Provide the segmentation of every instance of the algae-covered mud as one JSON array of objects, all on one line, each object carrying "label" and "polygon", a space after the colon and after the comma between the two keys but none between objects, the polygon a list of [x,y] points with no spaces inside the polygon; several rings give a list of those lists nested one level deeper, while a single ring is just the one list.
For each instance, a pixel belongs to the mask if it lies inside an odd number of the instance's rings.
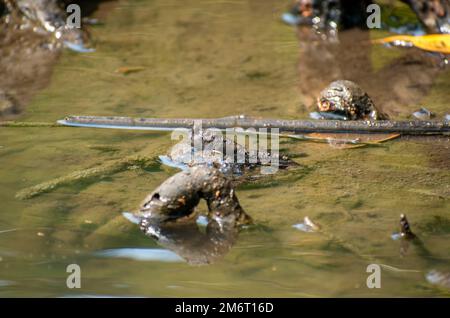
[{"label": "algae-covered mud", "polygon": [[[280,139],[280,152],[297,164],[272,175],[252,176],[235,188],[240,205],[255,223],[243,229],[220,232],[217,226],[187,226],[161,245],[123,215],[124,211],[134,214],[145,197],[179,171],[162,164],[159,156],[166,155],[175,143],[167,132],[61,127],[51,125],[71,114],[104,116],[214,118],[243,114],[263,118],[305,119],[315,110],[317,96],[332,80],[345,79],[357,82],[380,110],[394,120],[412,119],[412,113],[424,107],[441,120],[449,112],[450,73],[435,56],[414,49],[375,47],[369,41],[390,34],[385,30],[341,30],[339,47],[320,42],[308,45],[309,32],[284,24],[279,17],[290,7],[288,1],[231,0],[227,1],[191,0],[123,0],[98,2],[88,16],[100,22],[89,27],[89,44],[96,52],[77,53],[67,48],[47,52],[41,35],[25,32],[22,43],[31,42],[28,53],[10,43],[1,52],[0,102],[20,124],[0,127],[0,296],[127,296],[222,297],[398,296],[449,296],[450,248],[450,136],[406,136],[365,147],[352,148],[293,139]],[[418,23],[412,9],[398,1],[391,6],[383,6],[382,12],[402,18],[394,21],[403,25]],[[221,257],[210,265],[197,265],[189,260],[205,257],[202,248],[214,248],[219,241]],[[66,267],[77,263],[81,269],[81,289],[68,289]],[[392,235],[400,232],[400,215],[405,214],[416,241],[393,240]],[[381,269],[381,288],[367,288],[368,265],[377,264]],[[21,76],[13,58],[32,65]],[[200,214],[208,214],[204,202],[197,207]]]}]

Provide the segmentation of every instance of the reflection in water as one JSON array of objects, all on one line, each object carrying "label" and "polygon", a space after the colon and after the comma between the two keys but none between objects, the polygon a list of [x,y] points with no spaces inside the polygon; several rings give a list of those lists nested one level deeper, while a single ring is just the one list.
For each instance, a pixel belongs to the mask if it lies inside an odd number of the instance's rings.
[{"label": "reflection in water", "polygon": [[[95,253],[96,256],[112,258],[125,258],[142,261],[180,262],[184,260],[191,264],[196,265],[211,264],[225,256],[234,244],[237,238],[240,227],[237,222],[236,215],[233,214],[226,217],[214,218],[211,219],[203,215],[198,216],[196,220],[185,220],[161,223],[150,220],[146,225],[144,232],[153,239],[157,240],[158,244],[167,249],[122,248],[105,250]],[[132,223],[140,224],[142,220],[137,216],[131,213],[126,212],[122,215]]]},{"label": "reflection in water", "polygon": [[[89,33],[82,22],[82,29],[68,28],[65,23],[67,15],[63,8],[63,3],[57,0],[9,1],[0,0],[0,73],[9,75],[0,77],[0,117],[12,117],[20,113],[24,107],[38,91],[46,87],[49,83],[53,68],[59,56],[62,47],[66,47],[74,51],[82,53],[92,52],[94,50],[84,47]],[[80,2],[82,15],[92,14],[100,1],[90,1],[91,3]]]},{"label": "reflection in water", "polygon": [[160,245],[174,252],[183,258],[190,264],[201,265],[213,263],[226,255],[234,244],[238,236],[239,226],[237,225],[235,216],[232,215],[220,218],[211,218],[203,232],[199,227],[195,221],[167,222],[163,224],[149,222],[145,234],[157,240]]},{"label": "reflection in water", "polygon": [[33,32],[47,36],[47,41],[46,46],[51,49],[58,48],[66,45],[66,43],[72,44],[72,48],[84,48],[85,41],[88,35],[85,31],[81,29],[81,14],[82,10],[78,11],[75,7],[68,7],[66,11],[64,1],[56,0],[6,0],[6,12],[7,16],[4,18],[4,22],[15,27],[29,32]]},{"label": "reflection in water", "polygon": [[369,41],[369,32],[357,29],[344,30],[339,33],[339,43],[330,43],[319,38],[316,33],[309,28],[299,27],[298,32],[300,51],[298,68],[299,74],[299,87],[304,99],[304,104],[308,107],[314,108],[316,99],[320,91],[331,82],[340,79],[350,80],[357,83],[365,90],[377,106],[392,118],[398,115],[409,115],[410,105],[418,103],[429,91],[438,73],[443,71],[435,66],[433,59],[414,49],[410,50],[403,55],[378,69],[374,65],[371,57],[372,51]]},{"label": "reflection in water", "polygon": [[53,67],[59,55],[59,51],[55,50],[50,50],[45,46],[46,40],[44,36],[33,33],[20,30],[8,25],[1,25],[0,30],[0,74],[6,74],[9,76],[0,76],[0,105],[4,105],[0,111],[0,117],[18,114],[29,101],[36,92],[44,88],[49,82]]},{"label": "reflection in water", "polygon": [[[344,1],[336,0],[297,0],[293,8],[282,16],[283,21],[289,24],[296,25],[311,25],[316,29],[321,30],[325,35],[329,30],[337,27],[341,28],[360,27],[366,27],[368,13],[373,13],[374,9],[369,7],[375,1],[367,0],[348,0]],[[413,10],[420,22],[427,32],[432,33],[450,33],[450,3],[446,0],[401,0],[405,3]],[[410,29],[404,24],[399,30],[406,31]],[[391,22],[395,22],[396,16],[390,16]]]},{"label": "reflection in water", "polygon": [[[377,106],[382,105],[385,112],[389,115],[409,115],[408,108],[411,104],[417,104],[427,93],[440,69],[435,66],[442,63],[441,57],[422,52],[412,49],[400,57],[380,67],[376,65],[378,61],[372,59],[372,48],[370,44],[370,34],[366,25],[367,13],[366,9],[373,1],[325,1],[299,0],[287,19],[283,16],[285,22],[290,23],[298,18],[294,24],[298,24],[297,33],[300,47],[299,66],[299,85],[306,107],[314,107],[315,101],[320,91],[330,83],[337,80],[349,80],[355,82],[367,91]],[[431,1],[433,6],[424,5],[424,1],[404,1],[413,8],[419,19],[431,32],[445,32],[445,25],[448,25],[450,11],[448,5],[439,1]],[[330,37],[330,29],[339,27],[339,34],[335,31]],[[311,21],[311,24],[304,21],[306,17]],[[330,14],[336,10],[340,14]]]},{"label": "reflection in water", "polygon": [[0,288],[3,287],[5,287],[15,285],[15,282],[7,280],[0,280]]},{"label": "reflection in water", "polygon": [[450,33],[450,2],[446,0],[401,0],[408,4],[417,15],[419,19],[424,26],[428,32],[437,33]]}]

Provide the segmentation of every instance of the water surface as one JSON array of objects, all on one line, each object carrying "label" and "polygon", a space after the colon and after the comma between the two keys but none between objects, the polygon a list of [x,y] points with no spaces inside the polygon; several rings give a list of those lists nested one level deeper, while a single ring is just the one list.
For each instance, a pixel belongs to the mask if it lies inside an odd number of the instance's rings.
[{"label": "water surface", "polygon": [[[173,142],[167,133],[66,128],[0,128],[0,296],[68,296],[91,295],[132,296],[253,296],[257,297],[350,296],[449,296],[449,291],[429,284],[424,277],[432,269],[450,271],[450,144],[448,138],[403,138],[375,147],[340,150],[321,143],[283,142],[282,149],[295,157],[301,167],[239,187],[238,194],[241,204],[260,226],[241,232],[235,245],[222,261],[208,266],[191,266],[160,247],[121,215],[122,211],[134,211],[146,195],[176,171],[156,163],[144,170],[132,167],[121,172],[59,188],[29,200],[19,200],[15,196],[20,190],[76,171],[100,166],[136,153],[152,158],[166,153]],[[70,114],[157,117],[219,117],[240,114],[277,118],[307,118],[310,104],[305,88],[320,90],[321,79],[336,65],[325,62],[312,79],[304,80],[304,55],[295,30],[281,23],[279,17],[288,4],[281,1],[235,0],[225,1],[126,0],[102,3],[96,14],[104,23],[91,29],[96,53],[80,54],[65,51],[54,66],[49,85],[35,95],[19,120],[53,122]],[[424,104],[440,116],[448,112],[449,72],[397,61],[406,51],[378,48],[368,49],[366,59],[376,72],[390,63],[398,67],[397,74],[413,74],[395,79],[385,76],[377,79],[350,71],[353,65],[342,63],[340,69],[360,79],[368,91],[373,90],[388,102],[382,109],[403,120]],[[408,214],[413,229],[428,249],[429,255],[412,245],[402,257],[399,243],[389,237],[396,231],[400,213]],[[82,289],[73,291],[66,287],[66,265],[78,263],[82,270]],[[368,289],[366,267],[371,263],[383,264],[382,289]],[[320,224],[323,232],[307,233],[294,228],[306,215]],[[141,67],[140,71],[125,75],[114,71],[121,67]],[[410,79],[417,79],[427,87],[412,86]],[[383,95],[383,87],[399,86]],[[370,36],[385,34],[374,32]]]}]

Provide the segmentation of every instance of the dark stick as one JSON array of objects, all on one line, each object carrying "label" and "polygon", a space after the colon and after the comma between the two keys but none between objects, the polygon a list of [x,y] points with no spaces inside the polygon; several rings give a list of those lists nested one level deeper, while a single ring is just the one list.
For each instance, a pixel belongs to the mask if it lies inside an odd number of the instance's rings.
[{"label": "dark stick", "polygon": [[196,124],[201,124],[203,128],[215,128],[222,129],[239,127],[244,129],[253,128],[257,129],[264,128],[277,128],[282,132],[292,132],[311,133],[315,132],[328,133],[398,133],[406,135],[445,134],[450,133],[450,122],[446,120],[440,121],[393,121],[389,120],[383,121],[346,121],[324,120],[295,120],[263,119],[241,116],[237,116],[213,119],[160,118],[141,118],[119,117],[84,116],[71,116],[57,122],[63,125],[73,126],[145,130],[172,130],[178,128],[192,128]]}]

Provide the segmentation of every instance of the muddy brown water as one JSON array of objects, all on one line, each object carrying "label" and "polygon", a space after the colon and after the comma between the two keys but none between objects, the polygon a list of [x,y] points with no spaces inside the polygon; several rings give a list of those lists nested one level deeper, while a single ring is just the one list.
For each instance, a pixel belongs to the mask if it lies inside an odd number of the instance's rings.
[{"label": "muddy brown water", "polygon": [[[173,143],[167,133],[43,127],[37,128],[1,128],[0,136],[0,296],[67,296],[88,295],[145,296],[449,296],[449,291],[428,283],[424,276],[431,268],[450,272],[450,146],[448,138],[401,138],[376,147],[341,150],[322,144],[283,140],[282,150],[291,154],[301,166],[239,187],[237,193],[242,206],[260,226],[241,232],[235,244],[220,262],[206,266],[188,265],[141,233],[137,227],[123,218],[120,212],[135,210],[143,198],[177,170],[156,164],[144,170],[136,168],[60,188],[29,200],[17,200],[14,195],[22,189],[87,168],[98,167],[133,154],[151,157],[166,153]],[[66,50],[36,77],[8,83],[3,76],[1,83],[22,97],[25,106],[19,120],[51,122],[70,114],[154,117],[217,117],[241,114],[277,118],[307,118],[316,90],[320,91],[333,76],[345,76],[358,81],[383,108],[397,119],[407,119],[409,114],[424,105],[441,116],[448,112],[449,71],[436,68],[418,52],[365,46],[362,58],[354,57],[356,51],[325,49],[310,55],[295,30],[278,21],[287,4],[279,1],[236,0],[226,1],[192,0],[187,1],[163,0],[143,1],[102,2],[93,16],[100,16],[104,24],[91,29],[97,52],[81,55]],[[425,257],[413,246],[401,257],[399,243],[391,240],[401,213],[407,214],[413,229],[434,257]],[[371,263],[383,264],[381,289],[368,289],[366,268]],[[66,265],[79,264],[82,270],[82,289],[66,288]],[[322,233],[304,233],[292,227],[302,221],[306,215],[322,226]],[[138,71],[126,75],[114,71],[122,67],[140,67]],[[360,35],[361,40],[385,35],[379,31]],[[28,96],[23,89],[29,80],[36,86]]]}]

